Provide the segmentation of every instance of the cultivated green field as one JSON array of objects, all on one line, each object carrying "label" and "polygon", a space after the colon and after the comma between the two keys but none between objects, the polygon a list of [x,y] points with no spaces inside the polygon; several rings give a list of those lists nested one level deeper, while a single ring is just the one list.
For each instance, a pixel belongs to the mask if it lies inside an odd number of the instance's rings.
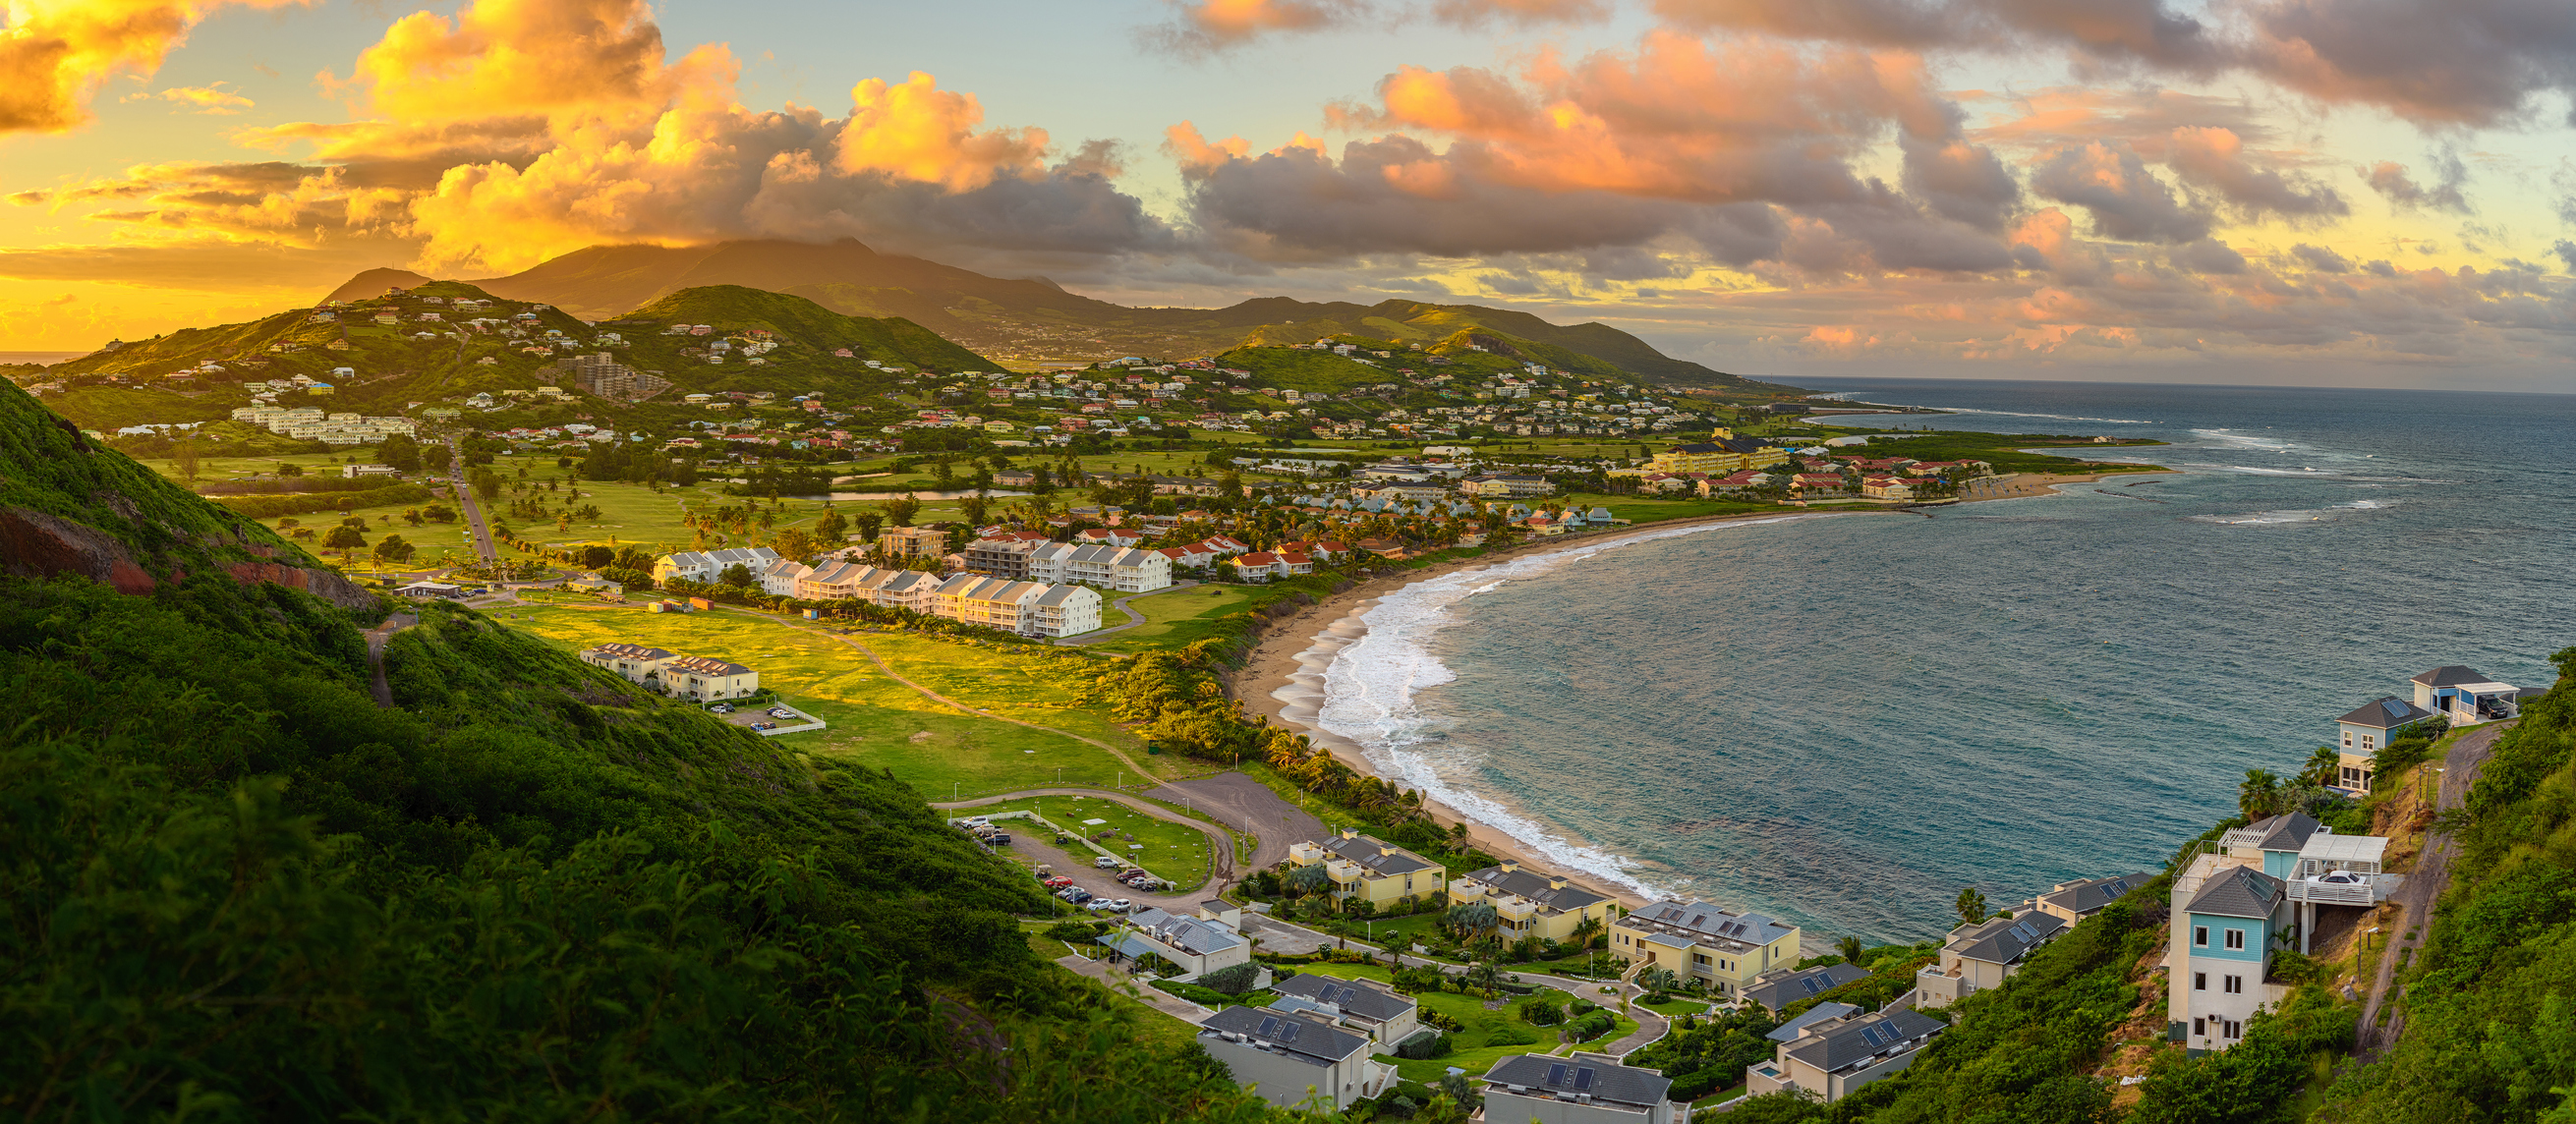
[{"label": "cultivated green field", "polygon": [[[1138,780],[1126,763],[1106,750],[1054,731],[1065,730],[1118,747],[1151,769],[1180,773],[1178,758],[1146,756],[1142,743],[1085,703],[1083,691],[1097,666],[1092,658],[1069,652],[1026,654],[893,632],[862,632],[847,639],[818,627],[733,610],[657,615],[638,608],[549,607],[496,609],[502,622],[536,633],[571,650],[617,640],[731,660],[761,671],[762,684],[829,723],[826,730],[780,736],[785,747],[888,769],[932,799],[974,796],[1060,783],[1104,786]],[[851,639],[875,651],[906,678],[967,706],[968,712],[944,706],[884,674]],[[1048,728],[1038,730],[994,719],[996,715]]]}]

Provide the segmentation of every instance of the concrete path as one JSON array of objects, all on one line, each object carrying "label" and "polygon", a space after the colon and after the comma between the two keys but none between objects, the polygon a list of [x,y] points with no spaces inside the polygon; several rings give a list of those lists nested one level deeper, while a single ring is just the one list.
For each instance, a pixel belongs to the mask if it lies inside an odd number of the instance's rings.
[{"label": "concrete path", "polygon": [[394,705],[384,667],[384,652],[393,634],[418,624],[418,616],[410,613],[394,613],[374,629],[364,633],[371,672],[371,692],[379,708],[391,709]]},{"label": "concrete path", "polygon": [[1195,587],[1202,583],[1195,580],[1183,580],[1163,589],[1140,592],[1116,599],[1109,607],[1127,614],[1130,619],[1127,624],[1101,629],[1075,637],[1056,638],[1052,643],[1065,646],[1077,646],[1089,644],[1147,623],[1143,615],[1129,607],[1129,602],[1137,598],[1159,595],[1175,590]]},{"label": "concrete path", "polygon": [[1325,829],[1318,818],[1278,796],[1275,792],[1241,772],[1232,771],[1194,780],[1170,782],[1145,793],[1149,796],[1210,814],[1259,839],[1253,854],[1240,864],[1244,873],[1269,868],[1286,859],[1289,847],[1297,842],[1324,839]]},{"label": "concrete path", "polygon": [[447,440],[450,451],[451,483],[461,508],[479,558],[486,566],[497,561],[497,552],[487,524],[467,482],[467,467],[457,438],[451,435]]},{"label": "concrete path", "polygon": [[[1035,842],[1036,847],[1065,857],[1055,864],[1059,873],[1075,878],[1078,885],[1099,895],[1104,888],[1086,883],[1084,874],[1099,875],[1096,881],[1117,891],[1106,896],[1144,900],[1168,910],[1195,912],[1198,902],[1216,897],[1236,882],[1239,868],[1231,832],[1145,801],[1125,799],[1097,788],[1036,788],[957,802],[931,802],[931,808],[947,811],[963,811],[999,803],[1038,797],[1074,797],[1114,801],[1152,817],[1199,830],[1208,838],[1212,862],[1207,883],[1184,895],[1145,895],[1119,884],[1091,864],[1095,853],[1086,849],[1058,850],[1049,839]],[[1048,815],[1049,821],[1068,825],[1077,822],[1068,814],[1061,812]],[[1014,832],[1014,848],[1021,846],[1021,836]],[[1068,799],[1064,807],[1068,812],[1075,807]]]},{"label": "concrete path", "polygon": [[1212,1012],[1136,980],[1124,972],[1108,965],[1105,961],[1090,960],[1079,956],[1068,955],[1057,959],[1056,963],[1077,973],[1100,981],[1115,991],[1132,996],[1161,1012],[1193,1025],[1200,1025]]},{"label": "concrete path", "polygon": [[[2391,998],[2401,953],[2409,949],[2420,958],[2429,929],[2432,909],[2450,884],[2453,841],[2447,834],[2430,828],[2415,867],[2388,900],[2399,908],[2393,919],[2379,922],[2383,951],[2360,1019],[2356,1055],[2368,1061],[2376,1058],[2400,1038],[2404,1021],[2402,1009],[2392,1013],[2385,1026],[2379,1025],[2382,1008]],[[2492,752],[2494,740],[2517,720],[2508,720],[2477,727],[2454,742],[2446,756],[2436,794],[2435,813],[2458,807]]]}]

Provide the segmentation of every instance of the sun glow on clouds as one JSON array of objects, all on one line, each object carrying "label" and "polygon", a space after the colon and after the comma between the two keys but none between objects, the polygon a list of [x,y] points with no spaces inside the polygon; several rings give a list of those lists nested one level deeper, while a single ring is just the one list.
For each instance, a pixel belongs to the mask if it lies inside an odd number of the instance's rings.
[{"label": "sun glow on clouds", "polygon": [[[1496,300],[1708,340],[1718,364],[1909,360],[2185,361],[2258,354],[2429,363],[2562,361],[2576,354],[2576,300],[2554,262],[2550,216],[2496,217],[2492,176],[2461,129],[2538,121],[2535,98],[2568,89],[2576,38],[2538,27],[2486,49],[2476,35],[2515,24],[2510,0],[2255,0],[2184,18],[2154,0],[2108,5],[2048,0],[1634,0],[1656,23],[1617,45],[1580,50],[1540,43],[1497,65],[1396,64],[1366,97],[1322,98],[1314,128],[1247,140],[1176,104],[1159,147],[1181,190],[1167,202],[1121,186],[1131,152],[1111,140],[1060,145],[1053,131],[924,72],[858,78],[842,104],[748,107],[732,46],[670,47],[642,0],[473,0],[452,12],[406,14],[321,82],[347,119],[255,123],[225,134],[260,159],[143,163],[118,174],[47,185],[0,184],[10,202],[110,233],[105,246],[0,252],[0,276],[184,280],[252,269],[327,284],[357,262],[461,273],[510,271],[593,243],[847,236],[980,268],[1044,273],[1153,303],[1377,291]],[[0,129],[74,128],[107,76],[145,76],[211,12],[290,0],[12,0],[0,57]],[[1612,12],[1609,0],[1176,0],[1142,41],[1187,65],[1219,52],[1239,61],[1281,36],[1375,33],[1402,25],[1524,30],[1547,39]],[[1996,50],[2063,58],[2073,75],[2123,77],[2005,93],[1953,87],[1964,62]],[[2387,114],[2442,131],[2425,155],[2337,149],[2315,114]],[[237,87],[220,82],[133,92],[177,114],[256,111]],[[2427,67],[2411,69],[2388,29],[2418,37]],[[2576,226],[2576,171],[2561,208]]]}]

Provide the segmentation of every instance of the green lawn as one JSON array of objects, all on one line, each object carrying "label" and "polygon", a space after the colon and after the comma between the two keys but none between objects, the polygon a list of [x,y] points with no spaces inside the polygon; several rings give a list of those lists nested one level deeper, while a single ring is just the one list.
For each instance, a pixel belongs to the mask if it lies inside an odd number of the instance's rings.
[{"label": "green lawn", "polygon": [[[1443,1057],[1431,1059],[1398,1059],[1381,1053],[1378,1060],[1395,1065],[1403,1079],[1436,1085],[1451,1065],[1473,1074],[1481,1074],[1502,1057],[1525,1053],[1547,1053],[1571,1047],[1560,1041],[1559,1027],[1534,1027],[1521,1020],[1510,1004],[1499,1010],[1487,1010],[1483,1001],[1456,992],[1424,992],[1414,997],[1426,1011],[1435,1011],[1459,1021],[1467,1031],[1452,1034],[1453,1052]],[[1344,978],[1391,982],[1391,975],[1385,968],[1372,964],[1316,963],[1297,970]],[[1506,1026],[1536,1034],[1535,1044],[1486,1044],[1493,1029]],[[1635,1031],[1639,1024],[1611,1009],[1616,1025],[1593,1044],[1606,1044]],[[1573,997],[1550,987],[1540,992],[1562,1003]],[[1519,1003],[1522,997],[1510,996],[1511,1004]]]},{"label": "green lawn", "polygon": [[[614,640],[733,660],[761,671],[763,685],[828,722],[827,730],[781,736],[783,747],[886,769],[935,800],[1056,784],[1112,785],[1127,766],[1103,749],[1044,730],[1035,730],[944,707],[882,674],[860,650],[817,628],[793,626],[737,611],[658,615],[633,608],[548,607],[499,609],[496,617],[574,650]],[[932,688],[958,701],[1041,724],[1073,729],[1123,747],[1135,744],[1104,715],[1080,708],[1079,695],[1065,683],[1088,672],[1089,658],[1073,654],[1024,656],[904,634],[878,632],[856,637],[885,655],[897,648],[911,657],[898,665],[908,677],[942,659],[971,672],[947,677]]]},{"label": "green lawn", "polygon": [[[1034,811],[1059,828],[1091,838],[1115,854],[1124,856],[1155,875],[1176,883],[1182,893],[1204,885],[1210,872],[1208,838],[1203,831],[1155,817],[1108,796],[1078,797],[1055,796],[1018,799],[974,808],[974,814],[993,814],[1010,811]],[[1087,824],[1092,819],[1103,820],[1102,824]]]},{"label": "green lawn", "polygon": [[1641,524],[1675,519],[1760,512],[1783,512],[1795,510],[1774,505],[1733,500],[1688,498],[1681,499],[1585,494],[1578,493],[1563,497],[1562,501],[1569,506],[1579,505],[1588,511],[1592,506],[1606,506],[1615,517]]},{"label": "green lawn", "polygon": [[[1179,648],[1224,631],[1218,619],[1276,599],[1275,595],[1265,596],[1261,587],[1229,585],[1202,585],[1166,591],[1128,601],[1128,607],[1144,617],[1147,622],[1085,647],[1128,653]],[[1127,623],[1123,614],[1104,609],[1103,627],[1114,627]]]}]

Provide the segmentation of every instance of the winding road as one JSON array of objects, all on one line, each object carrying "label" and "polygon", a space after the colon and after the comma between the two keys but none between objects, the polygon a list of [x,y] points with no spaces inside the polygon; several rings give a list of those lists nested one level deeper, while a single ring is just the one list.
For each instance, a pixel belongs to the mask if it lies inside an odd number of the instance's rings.
[{"label": "winding road", "polygon": [[[2385,1025],[2381,1025],[2382,1009],[2394,997],[2394,977],[2405,954],[2422,955],[2424,938],[2429,934],[2432,907],[2449,887],[2454,846],[2450,835],[2432,827],[2414,869],[2387,901],[2400,909],[2394,920],[2380,922],[2385,944],[2360,1020],[2356,1056],[2372,1061],[2400,1038],[2404,1022],[2403,1007],[2390,1012]],[[2480,727],[2455,740],[2445,757],[2436,796],[2435,813],[2459,807],[2492,752],[2495,739],[2519,720],[2504,720]]]}]

